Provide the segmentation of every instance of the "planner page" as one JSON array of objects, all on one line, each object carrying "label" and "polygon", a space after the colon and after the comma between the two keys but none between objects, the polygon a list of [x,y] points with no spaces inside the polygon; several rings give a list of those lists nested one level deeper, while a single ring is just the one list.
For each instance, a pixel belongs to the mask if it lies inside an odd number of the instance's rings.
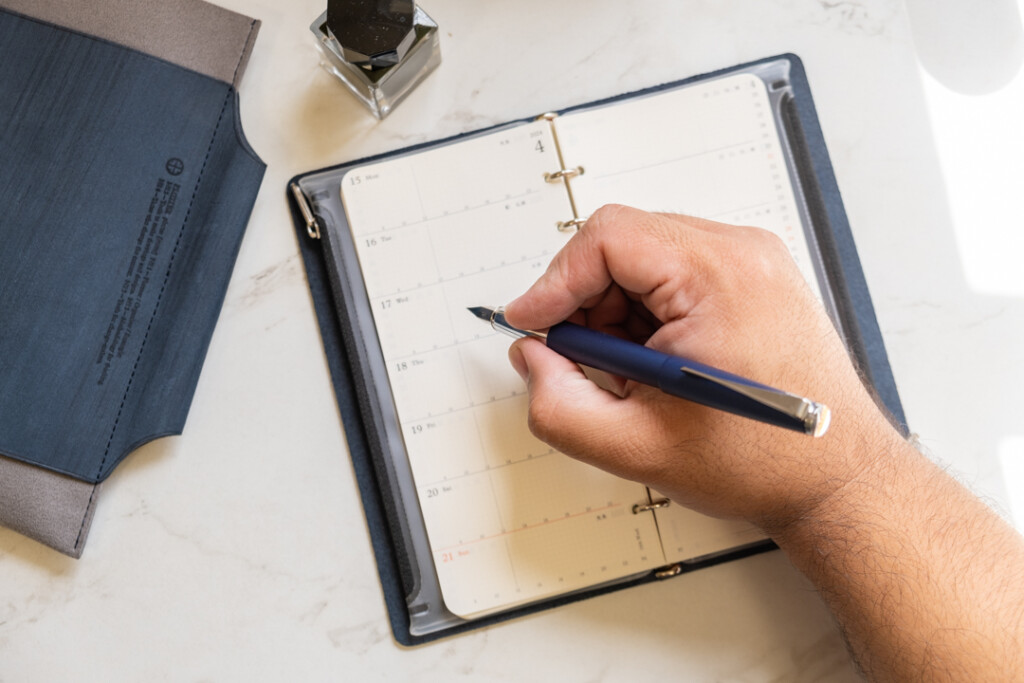
[{"label": "planner page", "polygon": [[652,514],[633,514],[632,505],[647,501],[647,489],[573,461],[534,438],[528,430],[525,386],[506,360],[509,340],[467,311],[468,306],[498,306],[521,294],[539,275],[570,236],[555,227],[570,211],[564,186],[545,182],[544,174],[558,169],[558,158],[549,124],[541,121],[500,131],[442,147],[353,169],[344,176],[341,190],[371,308],[444,602],[452,613],[466,618],[633,575],[665,563]]},{"label": "planner page", "polygon": [[[567,167],[583,166],[584,173],[570,181],[580,215],[587,216],[605,203],[620,203],[648,210],[688,214],[726,223],[757,226],[772,231],[783,239],[805,278],[820,298],[819,286],[764,81],[754,75],[740,74],[562,116],[554,123]],[[763,539],[762,533],[746,523],[713,519],[673,504],[656,512],[666,555],[670,562],[690,560]]]},{"label": "planner page", "polygon": [[606,203],[617,203],[653,211],[688,214],[725,223],[756,226],[772,231],[784,239],[796,263],[820,298],[820,291],[764,81],[752,74],[740,74],[616,103],[608,106],[568,114],[556,119],[557,134],[567,167],[583,166],[584,174],[570,180],[580,214],[585,217]]}]

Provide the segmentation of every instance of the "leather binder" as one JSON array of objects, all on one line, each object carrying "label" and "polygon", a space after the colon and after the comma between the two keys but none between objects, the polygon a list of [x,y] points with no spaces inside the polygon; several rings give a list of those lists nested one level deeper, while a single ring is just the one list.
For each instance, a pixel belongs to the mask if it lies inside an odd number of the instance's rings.
[{"label": "leather binder", "polygon": [[[378,371],[386,346],[395,344],[378,316],[389,301],[371,294],[365,279],[381,275],[368,253],[369,233],[358,233],[363,245],[354,243],[357,224],[374,222],[374,207],[344,187],[370,179],[379,183],[393,160],[412,159],[456,145],[470,146],[484,140],[501,141],[502,133],[527,130],[532,118],[299,175],[290,181],[287,191],[329,367],[369,528],[393,632],[400,644],[413,645],[595,595],[677,575],[774,548],[768,539],[741,544],[581,588],[464,617],[448,607],[439,583],[439,565],[448,559],[448,549],[429,544],[423,505],[433,493],[412,476],[408,441],[417,430],[396,417],[395,376]],[[548,224],[550,230],[573,230],[585,220],[573,191],[590,171],[586,159],[564,158],[558,142],[558,121],[573,114],[611,109],[647,98],[711,84],[755,81],[764,87],[785,158],[785,172],[797,198],[799,221],[811,246],[814,269],[823,298],[856,363],[898,424],[903,425],[904,417],[851,232],[821,132],[803,65],[795,55],[781,55],[538,117],[555,127],[550,138],[558,149],[557,165],[546,170],[545,181],[565,186],[567,213]],[[660,514],[668,503],[652,494],[632,507],[633,515]],[[376,207],[382,216],[392,210],[383,199]],[[478,239],[489,239],[483,226]]]}]

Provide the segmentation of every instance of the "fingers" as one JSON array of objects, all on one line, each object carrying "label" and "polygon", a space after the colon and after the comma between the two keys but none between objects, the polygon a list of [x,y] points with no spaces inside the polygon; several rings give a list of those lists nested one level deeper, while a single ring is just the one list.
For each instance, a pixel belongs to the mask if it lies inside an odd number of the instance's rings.
[{"label": "fingers", "polygon": [[716,234],[722,234],[734,230],[737,226],[730,224],[721,223],[699,217],[673,213],[654,212],[654,215],[685,225],[690,228]]},{"label": "fingers", "polygon": [[510,323],[521,328],[536,329],[550,326],[565,319],[574,311],[588,303],[594,305],[613,281],[629,292],[637,294],[649,309],[662,321],[684,316],[694,303],[689,294],[700,289],[691,285],[707,271],[708,240],[717,239],[717,233],[702,221],[698,230],[685,219],[671,218],[620,206],[606,206],[598,210],[552,261],[544,275],[522,296],[507,305],[506,314]]},{"label": "fingers", "polygon": [[[634,450],[623,424],[635,424],[644,417],[642,402],[625,400],[603,389],[586,377],[578,365],[549,349],[539,340],[527,338],[518,340],[509,348],[510,362],[527,384],[530,398],[529,421],[531,431],[539,438],[563,453],[591,462],[599,460],[605,469],[617,469],[614,463],[624,464]],[[633,469],[642,463],[633,463]]]},{"label": "fingers", "polygon": [[598,331],[642,344],[648,339],[661,324],[642,303],[613,283],[593,306],[587,305],[571,317],[583,318],[581,324]]},{"label": "fingers", "polygon": [[765,230],[610,206],[597,211],[555,258],[546,273],[505,311],[511,324],[526,328],[545,328],[570,317],[579,323],[829,403],[838,414],[828,441],[814,442],[797,435],[665,395],[653,387],[602,376],[597,380],[618,390],[616,394],[594,383],[579,367],[534,339],[517,340],[510,351],[510,360],[527,382],[530,396],[529,420],[532,433],[558,450],[617,475],[640,481],[706,512],[762,520],[805,508],[808,494],[830,490],[836,472],[850,470],[841,457],[821,458],[821,447],[841,442],[858,446],[859,432],[843,418],[864,393],[839,337],[780,238]]}]

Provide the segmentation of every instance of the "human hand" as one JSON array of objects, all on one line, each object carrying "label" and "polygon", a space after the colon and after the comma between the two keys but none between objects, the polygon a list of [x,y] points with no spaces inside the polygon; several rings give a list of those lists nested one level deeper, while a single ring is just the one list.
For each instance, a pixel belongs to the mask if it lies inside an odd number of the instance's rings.
[{"label": "human hand", "polygon": [[506,319],[517,328],[540,329],[567,319],[827,404],[833,411],[832,429],[822,438],[815,439],[671,397],[652,387],[612,377],[611,392],[590,381],[576,365],[532,339],[518,340],[510,349],[510,361],[527,382],[530,395],[530,426],[536,435],[560,451],[625,478],[635,479],[698,511],[717,516],[748,519],[770,533],[807,514],[902,439],[884,417],[864,387],[834,327],[802,277],[781,239],[766,231],[674,215],[652,214],[620,206],[609,206],[598,210],[554,259],[545,273],[525,294],[506,306]]}]

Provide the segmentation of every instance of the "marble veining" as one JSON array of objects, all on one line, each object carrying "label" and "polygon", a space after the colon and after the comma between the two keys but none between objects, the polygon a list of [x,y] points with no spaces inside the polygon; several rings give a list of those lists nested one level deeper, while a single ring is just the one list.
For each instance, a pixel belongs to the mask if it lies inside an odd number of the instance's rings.
[{"label": "marble veining", "polygon": [[[268,167],[183,434],[148,444],[121,464],[103,487],[88,547],[77,562],[0,528],[0,681],[101,680],[476,680],[587,681],[677,680],[842,682],[859,680],[832,619],[810,586],[778,551],[636,589],[616,592],[414,649],[401,648],[392,640],[368,534],[285,198],[285,182],[298,173],[783,52],[795,52],[803,59],[907,414],[925,449],[1001,508],[1007,504],[996,453],[1007,438],[1024,435],[1018,388],[1024,381],[1024,305],[1019,298],[979,295],[966,282],[934,136],[903,3],[896,0],[774,0],[746,3],[648,1],[480,3],[423,0],[442,30],[442,66],[386,120],[375,122],[320,67],[306,27],[323,9],[322,1],[218,0],[226,7],[264,20],[241,90],[241,117],[249,141]],[[964,397],[986,405],[965,418]]]},{"label": "marble veining", "polygon": [[242,291],[236,294],[234,289],[230,291],[226,303],[229,307],[244,308],[249,308],[261,301],[271,293],[299,282],[305,283],[305,276],[300,257],[297,253],[293,253],[249,276]]},{"label": "marble veining", "polygon": [[817,16],[813,21],[837,30],[854,34],[858,33],[869,36],[878,37],[885,35],[888,27],[893,20],[898,20],[898,5],[892,2],[865,0],[819,0]]}]

